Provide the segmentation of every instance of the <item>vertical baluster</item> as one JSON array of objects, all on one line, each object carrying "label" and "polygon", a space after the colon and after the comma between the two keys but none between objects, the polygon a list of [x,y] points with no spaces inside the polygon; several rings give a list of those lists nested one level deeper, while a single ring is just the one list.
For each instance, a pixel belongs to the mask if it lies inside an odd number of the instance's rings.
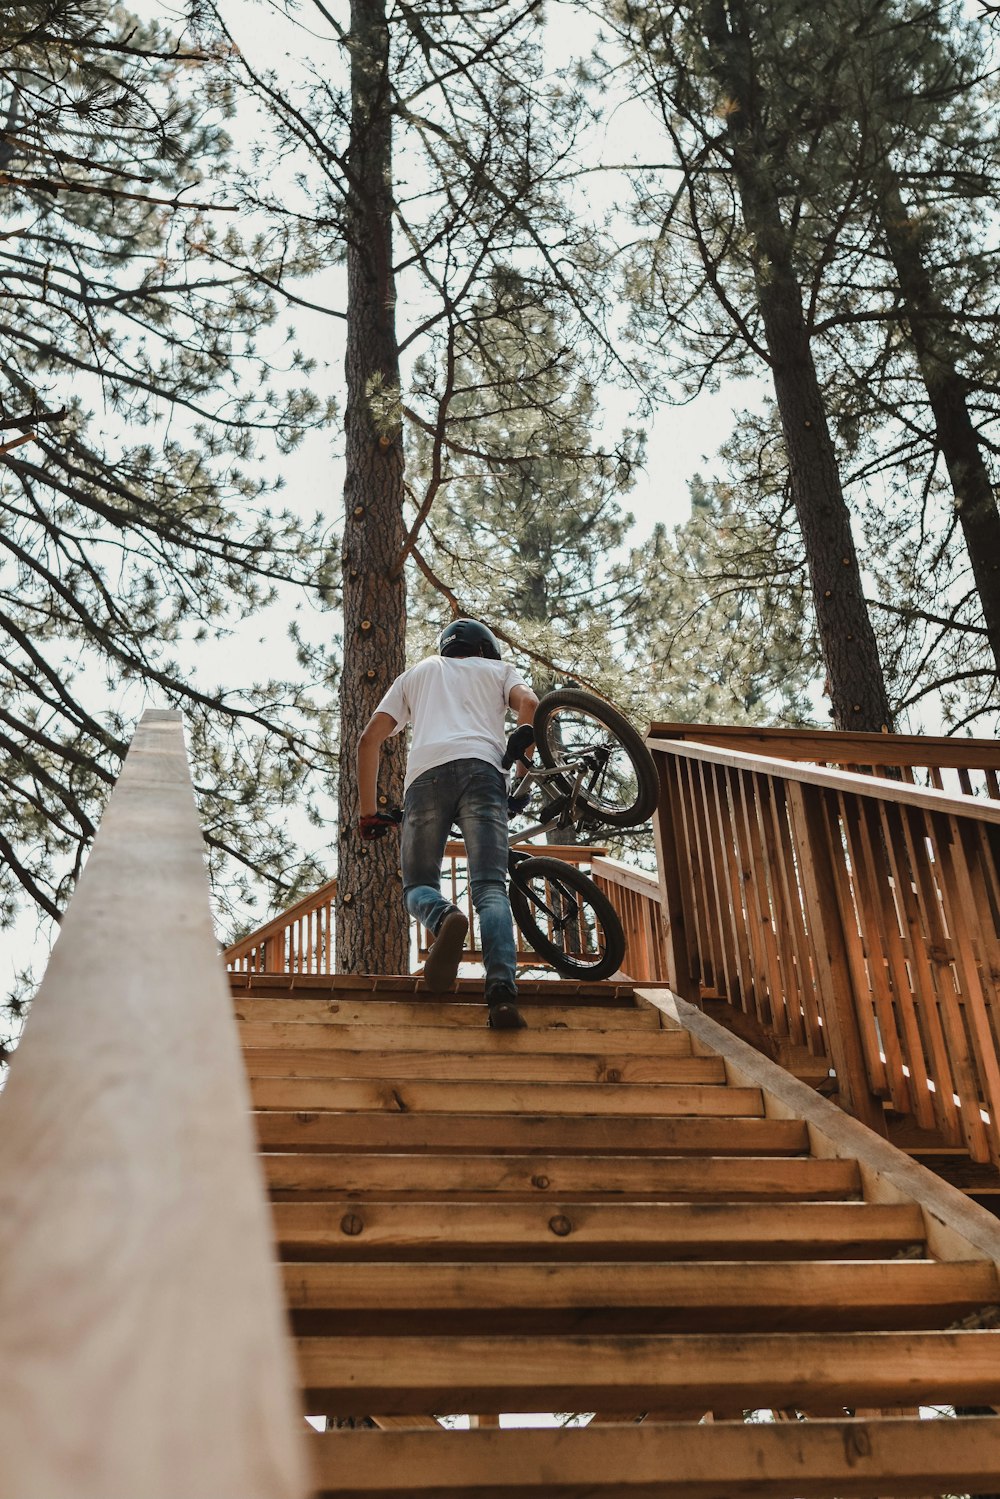
[{"label": "vertical baluster", "polygon": [[667,978],[675,992],[687,999],[697,999],[697,929],[693,907],[693,883],[691,877],[691,854],[678,756],[664,752],[657,755],[660,789],[657,812],[654,818],[654,831],[663,900],[663,920]]},{"label": "vertical baluster", "polygon": [[[821,790],[791,781],[787,789],[791,828],[805,901],[806,919],[813,955],[813,964],[830,1057],[836,1070],[839,1091],[845,1107],[868,1125],[884,1133],[884,1114],[868,1070],[869,1049],[863,1045],[857,1005],[854,998],[854,979],[842,909],[843,850],[839,837],[834,845]],[[875,1087],[881,1079],[876,1073]]]}]

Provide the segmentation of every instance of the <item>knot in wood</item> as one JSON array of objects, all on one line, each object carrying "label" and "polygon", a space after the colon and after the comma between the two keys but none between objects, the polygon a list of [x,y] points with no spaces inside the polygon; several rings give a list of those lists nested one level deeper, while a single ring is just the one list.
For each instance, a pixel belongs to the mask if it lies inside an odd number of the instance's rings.
[{"label": "knot in wood", "polygon": [[369,619],[362,619],[360,623],[360,628],[363,633],[371,632],[372,627],[372,621]]},{"label": "knot in wood", "polygon": [[359,504],[353,508],[353,517],[359,519],[365,515],[365,505]]},{"label": "knot in wood", "polygon": [[392,444],[392,439],[383,433],[378,440],[379,449],[384,452],[390,448]]},{"label": "knot in wood", "polygon": [[343,1234],[350,1236],[358,1236],[363,1230],[364,1225],[361,1217],[354,1213],[346,1213],[341,1220],[340,1227]]},{"label": "knot in wood", "polygon": [[344,905],[351,905],[354,898],[352,892],[348,892],[343,895],[342,900]]},{"label": "knot in wood", "polygon": [[828,599],[832,597],[832,590],[824,590],[824,598]]},{"label": "knot in wood", "polygon": [[550,1219],[548,1225],[551,1231],[556,1235],[562,1237],[569,1235],[572,1231],[572,1223],[568,1218],[562,1215],[557,1215]]},{"label": "knot in wood", "polygon": [[616,1068],[611,1068],[606,1071],[605,1077],[607,1081],[613,1083],[620,1083],[622,1080],[622,1074],[620,1069]]},{"label": "knot in wood", "polygon": [[540,1190],[545,1190],[550,1186],[549,1178],[545,1176],[540,1175],[531,1177],[531,1185]]},{"label": "knot in wood", "polygon": [[[366,679],[370,681],[375,679],[377,674],[374,668],[369,668],[365,673]],[[380,799],[384,801],[384,798]]]}]

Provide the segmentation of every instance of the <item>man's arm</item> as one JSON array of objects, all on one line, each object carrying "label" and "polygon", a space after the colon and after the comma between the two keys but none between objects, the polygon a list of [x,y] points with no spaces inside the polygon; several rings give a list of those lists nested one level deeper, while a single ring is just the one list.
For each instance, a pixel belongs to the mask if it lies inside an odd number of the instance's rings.
[{"label": "man's arm", "polygon": [[538,699],[532,690],[520,684],[510,689],[509,706],[516,712],[518,726],[508,738],[506,751],[502,763],[502,768],[507,768],[517,761],[526,766],[531,760],[534,741],[531,725],[538,705]]},{"label": "man's arm", "polygon": [[532,724],[539,700],[535,694],[528,686],[518,685],[511,689],[509,700],[510,706],[517,715],[517,722],[519,726],[523,724]]},{"label": "man's arm", "polygon": [[396,720],[388,713],[375,711],[362,733],[357,749],[357,777],[361,817],[376,815],[378,810],[377,795],[377,785],[381,745],[396,731]]}]

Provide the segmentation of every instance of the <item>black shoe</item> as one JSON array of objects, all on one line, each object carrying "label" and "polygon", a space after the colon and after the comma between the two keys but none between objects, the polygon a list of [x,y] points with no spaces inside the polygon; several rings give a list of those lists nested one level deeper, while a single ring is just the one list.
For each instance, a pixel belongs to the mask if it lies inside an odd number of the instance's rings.
[{"label": "black shoe", "polygon": [[526,1028],[526,1023],[516,1003],[516,991],[509,985],[501,985],[487,992],[486,996],[488,1008],[487,1026],[492,1029],[503,1030],[514,1030]]},{"label": "black shoe", "polygon": [[429,988],[436,992],[445,992],[454,988],[468,930],[468,919],[460,910],[454,909],[445,915],[439,927],[425,963],[423,977]]}]

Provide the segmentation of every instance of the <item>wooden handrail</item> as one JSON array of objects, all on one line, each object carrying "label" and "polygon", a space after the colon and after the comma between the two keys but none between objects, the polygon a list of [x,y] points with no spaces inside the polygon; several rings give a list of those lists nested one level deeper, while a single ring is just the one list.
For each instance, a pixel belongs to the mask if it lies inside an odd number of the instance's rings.
[{"label": "wooden handrail", "polygon": [[913,807],[922,807],[928,811],[956,815],[973,814],[985,821],[1000,824],[1000,807],[987,800],[952,794],[935,788],[915,786],[905,782],[879,779],[854,772],[816,765],[805,767],[785,762],[782,758],[761,756],[734,750],[721,750],[693,741],[671,741],[656,738],[645,741],[650,750],[674,754],[687,759],[763,774],[779,774],[787,781],[858,794]]},{"label": "wooden handrail", "polygon": [[0,1105],[0,1441],[3,1453],[2,1493],[22,1499],[96,1499],[139,1494],[145,1499],[296,1499],[307,1492],[296,1385],[271,1247],[271,1225],[251,1126],[250,1103],[227,983],[212,928],[203,846],[187,766],[180,714],[148,711],[138,728],[27,1022]]},{"label": "wooden handrail", "polygon": [[655,722],[649,728],[649,739],[692,740],[703,744],[790,759],[827,764],[846,764],[904,768],[923,767],[985,769],[1000,770],[1000,742],[993,740],[954,738],[955,737],[844,732],[840,731]]},{"label": "wooden handrail", "polygon": [[226,948],[223,956],[229,970],[240,972],[302,972],[323,974],[335,972],[335,945],[334,936],[337,881],[333,878],[263,925]]},{"label": "wooden handrail", "polygon": [[[1000,968],[1000,805],[989,795],[958,794],[828,766],[858,752],[861,735],[832,735],[829,750],[812,735],[815,765],[706,743],[699,738],[648,740],[662,783],[656,826],[661,873],[668,981],[683,998],[721,997],[752,1015],[778,1039],[802,1045],[833,1063],[842,1104],[866,1122],[882,1129],[887,1107],[955,1146],[964,1145],[975,1160],[1000,1162],[1000,996],[996,985]],[[866,736],[870,750],[885,745],[883,764],[906,767],[891,736]],[[975,763],[995,779],[996,746],[978,743]],[[934,758],[919,739],[907,745],[915,764],[926,766]]]}]

